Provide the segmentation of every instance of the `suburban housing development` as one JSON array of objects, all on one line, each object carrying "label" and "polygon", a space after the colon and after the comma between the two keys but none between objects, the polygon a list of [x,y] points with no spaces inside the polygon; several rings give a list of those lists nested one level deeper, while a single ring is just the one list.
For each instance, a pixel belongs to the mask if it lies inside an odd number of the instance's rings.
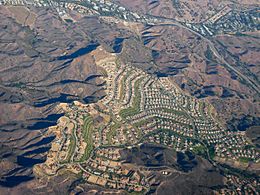
[{"label": "suburban housing development", "polygon": [[0,57],[1,61],[0,80],[0,133],[0,194],[22,195],[39,194],[75,194],[170,195],[175,194],[258,195],[260,191],[260,130],[260,93],[259,70],[260,20],[259,3],[255,0],[117,0],[0,0]]},{"label": "suburban housing development", "polygon": [[145,143],[158,144],[179,151],[191,151],[204,156],[209,159],[223,162],[228,161],[246,164],[250,162],[259,163],[260,153],[242,133],[224,129],[218,121],[213,107],[208,103],[187,95],[172,82],[168,78],[151,76],[138,68],[119,62],[115,54],[107,53],[100,47],[94,52],[99,53],[95,59],[98,66],[102,68],[102,77],[106,82],[106,96],[96,103],[84,104],[76,101],[71,104],[62,103],[57,107],[66,114],[60,118],[57,125],[49,128],[49,133],[54,133],[56,137],[48,154],[47,160],[42,164],[36,165],[34,169],[36,173],[45,174],[49,176],[56,175],[59,169],[67,169],[76,174],[82,174],[82,178],[87,182],[112,189],[121,189],[130,192],[147,192],[149,188],[145,174],[134,166],[121,162],[122,151],[126,148],[130,148]]}]

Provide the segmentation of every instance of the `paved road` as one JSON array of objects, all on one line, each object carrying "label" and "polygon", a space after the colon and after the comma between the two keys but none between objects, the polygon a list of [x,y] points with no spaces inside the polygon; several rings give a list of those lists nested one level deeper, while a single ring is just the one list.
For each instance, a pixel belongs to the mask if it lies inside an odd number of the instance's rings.
[{"label": "paved road", "polygon": [[195,34],[203,39],[203,40],[207,42],[214,55],[223,63],[230,69],[235,72],[238,76],[247,82],[251,87],[253,89],[259,94],[260,94],[260,87],[249,78],[241,73],[241,72],[234,67],[225,60],[219,53],[212,42],[208,39],[199,33],[185,26],[177,21],[173,19],[164,18],[157,16],[159,17],[153,16],[149,16],[152,20],[155,19],[157,19],[157,25],[161,24],[166,25],[164,24],[174,25],[178,26],[187,30],[188,30],[194,34]]}]

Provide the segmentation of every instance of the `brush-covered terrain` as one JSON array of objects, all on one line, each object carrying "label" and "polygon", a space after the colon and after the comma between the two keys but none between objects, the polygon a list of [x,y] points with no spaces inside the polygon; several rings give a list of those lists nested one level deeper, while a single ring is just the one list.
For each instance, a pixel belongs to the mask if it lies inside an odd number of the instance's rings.
[{"label": "brush-covered terrain", "polygon": [[[0,170],[0,194],[40,194],[46,192],[53,194],[105,194],[109,193],[130,194],[222,194],[242,193],[255,194],[259,192],[259,176],[260,87],[259,31],[260,18],[258,1],[182,0],[112,0],[106,1],[88,0],[84,1],[28,0],[0,0]],[[59,154],[55,161],[52,155]]]}]

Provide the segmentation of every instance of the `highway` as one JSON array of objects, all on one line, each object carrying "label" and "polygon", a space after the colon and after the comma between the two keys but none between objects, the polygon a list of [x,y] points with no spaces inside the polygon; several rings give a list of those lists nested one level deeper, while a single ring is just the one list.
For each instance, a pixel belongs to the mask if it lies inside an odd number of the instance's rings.
[{"label": "highway", "polygon": [[236,73],[239,77],[247,82],[251,87],[253,89],[258,93],[256,94],[260,94],[260,87],[252,81],[251,80],[251,79],[244,75],[225,60],[219,53],[212,42],[210,40],[199,33],[185,26],[179,22],[173,19],[166,18],[148,15],[147,17],[150,18],[150,22],[153,23],[155,23],[157,25],[164,25],[166,24],[171,25],[175,25],[185,29],[189,31],[198,36],[208,43],[209,46],[214,55],[216,56],[218,60],[224,64],[230,69]]}]

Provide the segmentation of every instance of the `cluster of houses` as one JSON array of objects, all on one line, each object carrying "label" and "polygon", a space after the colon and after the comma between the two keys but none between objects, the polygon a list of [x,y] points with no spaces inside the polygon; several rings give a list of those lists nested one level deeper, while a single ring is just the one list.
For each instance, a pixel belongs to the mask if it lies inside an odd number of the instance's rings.
[{"label": "cluster of houses", "polygon": [[56,137],[52,143],[52,145],[47,155],[47,159],[44,163],[40,165],[46,174],[50,175],[55,174],[58,169],[65,164],[76,161],[81,161],[84,155],[87,144],[83,135],[84,116],[88,115],[89,110],[88,106],[81,103],[75,101],[72,106],[65,103],[61,103],[58,107],[58,110],[61,110],[66,114],[60,118],[59,118],[58,122],[56,126],[49,127],[48,132],[54,134]]},{"label": "cluster of houses", "polygon": [[110,147],[108,148],[101,148],[97,149],[95,154],[100,157],[106,158],[116,161],[120,160],[121,157],[120,152],[121,149],[120,148],[116,148]]},{"label": "cluster of houses", "polygon": [[[65,167],[75,173],[83,172],[83,177],[87,182],[112,189],[121,189],[131,192],[141,192],[146,190],[147,182],[139,171],[121,164],[120,149],[112,146],[126,147],[130,144],[135,144],[142,140],[148,143],[154,143],[173,148],[177,151],[193,150],[198,144],[197,140],[214,146],[216,157],[232,160],[253,161],[259,164],[260,152],[252,146],[243,134],[225,130],[213,117],[208,105],[184,93],[168,78],[157,78],[146,73],[140,69],[127,65],[118,65],[115,61],[115,57],[110,60],[104,60],[99,65],[105,69],[106,73],[103,78],[106,82],[106,97],[99,101],[103,111],[98,110],[91,106],[75,102],[70,105],[61,103],[58,107],[65,112],[65,116],[60,118],[57,125],[49,128],[56,136],[49,151],[45,162],[35,166],[41,168],[48,175],[55,175],[60,167]],[[42,7],[54,6],[61,16],[67,15],[65,9],[74,10],[84,14],[96,14],[114,11],[125,19],[131,18],[140,19],[137,14],[129,12],[124,8],[104,0],[97,1],[91,0],[72,2],[61,2],[40,0],[36,1],[24,0],[1,0],[0,5],[32,5]],[[110,118],[99,128],[93,124],[93,131],[89,131],[87,135],[93,143],[86,141],[85,117],[91,115]],[[227,7],[208,21],[214,22],[231,11]],[[244,191],[250,194],[255,191],[255,186],[250,184],[246,189],[236,188],[237,195]],[[89,144],[93,144],[92,153],[87,159],[83,159]],[[234,184],[245,185],[238,178],[231,176],[229,181]],[[128,112],[126,117],[122,116],[121,111]],[[225,191],[220,193],[229,193]]]},{"label": "cluster of houses", "polygon": [[84,133],[85,129],[84,128],[84,118],[88,116],[89,116],[88,110],[87,106],[85,106],[79,102],[74,102],[72,106],[69,106],[66,112],[65,116],[68,117],[70,122],[69,125],[71,125],[70,129],[72,129],[68,132],[65,131],[70,127],[66,126],[63,126],[62,131],[64,142],[63,146],[61,147],[61,151],[65,153],[66,151],[66,156],[64,160],[73,162],[74,161],[78,161],[82,160],[83,155],[84,156],[87,145],[86,140],[85,141]]},{"label": "cluster of houses", "polygon": [[216,194],[219,195],[231,195],[235,194],[239,195],[248,194],[248,195],[253,194],[259,194],[259,181],[256,180],[258,179],[251,179],[241,178],[237,176],[233,175],[227,175],[227,188],[225,188],[218,190]]},{"label": "cluster of houses", "polygon": [[0,5],[20,5],[40,7],[50,7],[57,10],[57,11],[61,17],[70,18],[73,20],[70,15],[68,11],[72,10],[84,15],[97,15],[103,18],[108,19],[108,21],[113,22],[121,20],[135,22],[154,24],[157,22],[164,22],[165,18],[160,20],[156,17],[148,16],[135,12],[131,11],[120,5],[109,0],[87,0],[69,1],[47,0],[0,0]]},{"label": "cluster of houses", "polygon": [[[167,78],[162,78],[158,79],[150,75],[139,69],[126,65],[118,65],[113,57],[109,60],[104,60],[99,64],[105,71],[103,78],[106,82],[106,90],[107,96],[97,103],[86,105],[76,102],[72,104],[61,104],[60,108],[65,112],[65,116],[60,118],[57,125],[49,129],[56,134],[56,138],[53,143],[46,162],[40,166],[49,174],[54,174],[60,166],[65,166],[74,173],[83,172],[83,177],[86,182],[98,185],[112,189],[123,189],[130,192],[134,191],[139,192],[146,190],[146,183],[145,179],[139,171],[121,164],[121,155],[120,151],[128,146],[143,143],[153,143],[167,146],[178,151],[195,150],[199,148],[205,149],[206,145],[214,145],[216,156],[236,160],[241,158],[246,159],[259,160],[259,153],[253,146],[252,148],[243,134],[233,132],[226,130],[213,118],[214,114],[211,113],[207,103],[202,103],[189,96],[184,94]],[[84,159],[89,144],[93,144],[89,155]],[[86,123],[91,117],[91,131]],[[88,132],[87,137],[91,139],[86,139],[86,132]],[[122,115],[123,111],[127,115]]]},{"label": "cluster of houses", "polygon": [[216,154],[218,157],[226,159],[240,160],[243,162],[253,161],[259,164],[260,160],[260,152],[250,145],[246,139],[245,136],[240,133],[241,134],[230,134],[222,138],[222,140],[215,146]]},{"label": "cluster of houses", "polygon": [[216,34],[225,33],[243,32],[248,31],[246,32],[253,31],[257,31],[258,23],[258,10],[256,9],[248,9],[246,10],[242,9],[238,9],[228,5],[214,15],[206,21],[202,23],[198,23],[196,24],[187,22],[185,25],[189,28],[199,33],[204,36],[211,36]]},{"label": "cluster of houses", "polygon": [[[105,93],[106,91],[106,97],[104,97],[101,101],[100,99],[100,103],[103,103],[104,105],[108,105],[108,103],[112,100],[114,96],[114,91],[117,89],[114,89],[115,81],[116,78],[118,77],[116,72],[116,65],[114,61],[108,61],[110,62],[105,62],[100,65],[101,67],[105,68],[106,72],[106,76],[105,74],[104,77],[106,81],[106,88]],[[120,73],[122,72],[118,73],[118,74],[122,74]]]},{"label": "cluster of houses", "polygon": [[[104,187],[112,189],[119,189],[125,190],[129,192],[141,192],[145,190],[146,188],[146,182],[144,177],[136,170],[130,168],[124,165],[117,161],[111,160],[107,158],[105,159],[101,157],[94,157],[90,159],[85,163],[81,163],[80,165],[83,171],[83,178],[89,183],[95,184]],[[109,150],[111,149],[106,149]]]},{"label": "cluster of houses", "polygon": [[217,21],[222,17],[229,13],[229,12],[233,10],[227,5],[228,6],[223,7],[223,9],[222,9],[217,13],[211,17],[207,20],[207,23],[213,24]]},{"label": "cluster of houses", "polygon": [[197,143],[190,139],[190,140],[187,139],[177,134],[175,134],[170,131],[161,131],[150,135],[146,137],[145,142],[147,143],[151,143],[163,145],[175,149],[173,150],[180,151],[193,150],[193,148],[198,146]]},{"label": "cluster of houses", "polygon": [[[258,152],[253,148],[246,149],[242,148],[242,152],[238,151],[233,146],[237,144],[244,146],[249,145],[244,135],[237,135],[237,133],[226,130],[216,121],[211,112],[214,110],[207,102],[202,102],[185,94],[167,78],[158,78],[153,77],[139,69],[127,65],[121,66],[109,63],[104,63],[103,68],[107,70],[109,87],[108,92],[111,96],[108,101],[104,104],[111,107],[116,116],[123,123],[131,126],[124,129],[124,125],[118,128],[118,133],[113,138],[113,144],[122,144],[127,143],[127,137],[124,132],[130,133],[139,129],[144,136],[148,134],[150,137],[147,139],[160,144],[160,139],[158,133],[154,140],[149,134],[156,130],[171,131],[177,135],[177,143],[181,142],[185,143],[186,138],[198,139],[210,145],[216,145],[216,151],[222,153],[221,156],[226,155],[231,158],[236,154],[236,159],[242,157],[246,157],[254,159],[258,158]],[[118,114],[121,110],[130,108],[127,117],[123,118]],[[138,105],[133,104],[135,98],[137,98],[135,94],[140,94]],[[183,144],[179,143],[177,148],[180,150],[187,147]],[[131,114],[131,108],[134,108],[140,112]],[[138,139],[136,132],[134,137]],[[235,149],[230,151],[229,147]],[[228,150],[226,154],[224,148]]]}]

